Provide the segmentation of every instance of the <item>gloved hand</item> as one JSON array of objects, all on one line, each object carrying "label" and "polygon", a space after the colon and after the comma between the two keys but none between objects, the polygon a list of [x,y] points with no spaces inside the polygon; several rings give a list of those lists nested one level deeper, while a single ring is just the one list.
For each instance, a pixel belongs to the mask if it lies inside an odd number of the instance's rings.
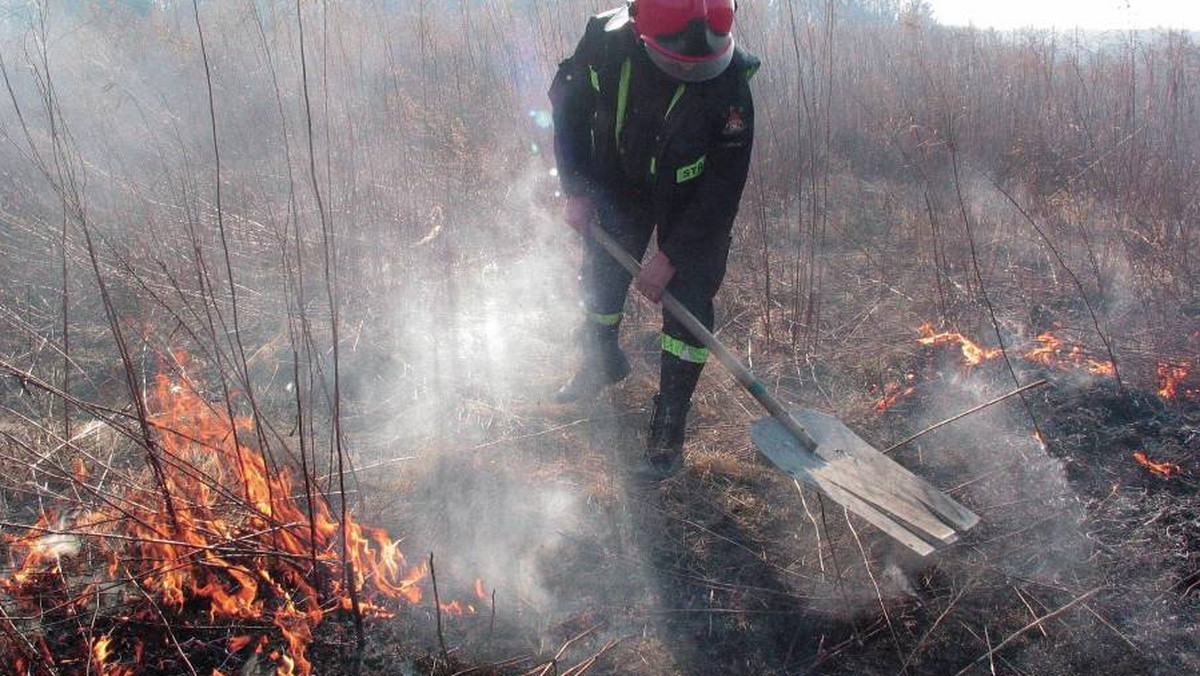
[{"label": "gloved hand", "polygon": [[594,203],[589,197],[579,195],[568,197],[564,209],[564,221],[585,238],[589,235],[590,229],[596,218],[596,209]]},{"label": "gloved hand", "polygon": [[655,254],[642,268],[634,283],[635,287],[641,294],[654,303],[660,302],[663,293],[675,272],[674,267],[667,256],[660,251]]}]

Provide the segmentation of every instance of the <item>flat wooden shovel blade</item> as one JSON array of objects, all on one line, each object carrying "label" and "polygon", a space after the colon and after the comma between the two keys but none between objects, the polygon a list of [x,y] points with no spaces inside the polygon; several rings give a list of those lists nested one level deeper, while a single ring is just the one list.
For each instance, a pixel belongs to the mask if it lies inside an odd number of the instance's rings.
[{"label": "flat wooden shovel blade", "polygon": [[790,412],[819,445],[811,452],[775,418],[761,419],[752,426],[752,437],[757,448],[766,458],[798,480],[808,483],[922,556],[935,551],[934,543],[949,544],[957,540],[959,531],[966,531],[978,523],[978,517],[960,504],[874,448],[835,417],[809,409],[797,409]]}]

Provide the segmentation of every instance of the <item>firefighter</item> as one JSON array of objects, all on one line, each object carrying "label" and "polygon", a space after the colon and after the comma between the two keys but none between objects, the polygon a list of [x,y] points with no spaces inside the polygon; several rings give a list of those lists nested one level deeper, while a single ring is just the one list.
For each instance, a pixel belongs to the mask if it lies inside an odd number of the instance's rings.
[{"label": "firefighter", "polygon": [[[754,115],[749,83],[760,61],[733,44],[734,0],[632,0],[623,7],[592,17],[574,54],[561,63],[550,90],[554,121],[556,157],[565,200],[565,221],[586,236],[582,276],[587,317],[577,336],[583,353],[581,368],[556,395],[560,403],[588,399],[627,376],[631,368],[618,343],[623,308],[631,280],[638,291],[657,304],[666,289],[711,330],[714,318],[713,299],[723,281],[734,219],[748,172],[753,135]],[[691,398],[709,353],[679,322],[664,312],[659,394],[655,396],[646,447],[649,464],[660,476],[670,476],[682,468],[682,450]],[[593,226],[604,229],[639,261],[645,254],[651,236],[657,227],[657,249],[635,280],[586,234]]]}]

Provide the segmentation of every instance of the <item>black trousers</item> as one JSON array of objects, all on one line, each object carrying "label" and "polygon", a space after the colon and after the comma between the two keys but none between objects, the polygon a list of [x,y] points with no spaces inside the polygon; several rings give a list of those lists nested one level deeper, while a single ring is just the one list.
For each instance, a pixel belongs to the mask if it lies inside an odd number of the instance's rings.
[{"label": "black trousers", "polygon": [[[676,271],[666,289],[707,328],[712,331],[714,320],[713,300],[724,279],[731,239],[728,231],[711,232],[698,247],[689,247],[690,255],[685,259],[671,261]],[[597,243],[589,237],[585,244],[582,276],[586,309],[595,316],[610,316],[621,314],[633,277]],[[599,226],[607,232],[636,259],[642,260],[656,225],[651,206],[634,198],[606,200],[597,205]],[[664,310],[662,329],[664,334],[697,349],[702,349],[702,343]],[[658,240],[660,245],[671,234],[659,227]]]}]

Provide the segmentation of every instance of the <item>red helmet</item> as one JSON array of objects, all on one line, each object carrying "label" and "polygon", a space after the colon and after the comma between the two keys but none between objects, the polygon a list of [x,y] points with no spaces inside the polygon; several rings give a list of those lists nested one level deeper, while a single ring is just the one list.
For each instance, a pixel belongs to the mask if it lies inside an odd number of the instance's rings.
[{"label": "red helmet", "polygon": [[734,40],[732,34],[736,4],[735,0],[634,0],[630,8],[634,29],[641,37],[652,61],[663,71],[674,78],[687,82],[700,82],[717,77],[727,68],[734,54]]}]

